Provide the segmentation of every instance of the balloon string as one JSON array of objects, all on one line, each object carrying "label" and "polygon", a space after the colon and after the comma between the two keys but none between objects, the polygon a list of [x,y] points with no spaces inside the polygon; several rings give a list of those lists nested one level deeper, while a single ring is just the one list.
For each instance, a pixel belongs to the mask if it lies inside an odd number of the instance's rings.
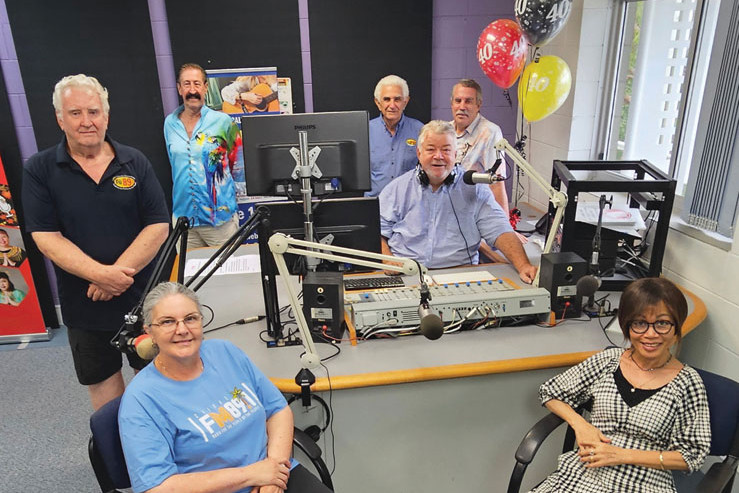
[{"label": "balloon string", "polygon": [[503,91],[503,95],[506,100],[508,103],[510,108],[512,108],[512,100],[509,93],[508,89],[504,89]]}]

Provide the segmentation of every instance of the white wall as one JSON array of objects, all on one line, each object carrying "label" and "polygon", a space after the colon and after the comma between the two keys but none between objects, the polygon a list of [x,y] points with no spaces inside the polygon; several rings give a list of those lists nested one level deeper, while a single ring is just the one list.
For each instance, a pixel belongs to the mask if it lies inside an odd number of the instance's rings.
[{"label": "white wall", "polygon": [[[568,63],[573,75],[573,86],[568,100],[556,113],[541,121],[531,124],[529,131],[529,161],[546,177],[551,176],[552,159],[590,159],[594,157],[593,140],[600,94],[602,85],[610,8],[613,2],[606,0],[574,0],[572,13],[563,31],[548,45],[542,48],[542,53],[560,56]],[[687,363],[739,380],[739,239],[739,234],[735,234],[731,251],[726,251],[689,236],[672,228],[669,233],[663,264],[664,276],[674,280],[700,297],[706,305],[709,316],[699,327],[685,338],[681,358]],[[546,197],[533,187],[530,198],[533,203],[546,204]]]}]

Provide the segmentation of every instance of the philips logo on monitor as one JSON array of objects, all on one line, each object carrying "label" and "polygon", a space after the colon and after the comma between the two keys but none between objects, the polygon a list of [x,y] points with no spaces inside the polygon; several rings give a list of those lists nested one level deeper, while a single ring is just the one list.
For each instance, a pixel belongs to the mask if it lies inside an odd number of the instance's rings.
[{"label": "philips logo on monitor", "polygon": [[316,125],[312,124],[308,124],[310,125],[295,125],[294,128],[296,130],[313,130],[317,128]]}]

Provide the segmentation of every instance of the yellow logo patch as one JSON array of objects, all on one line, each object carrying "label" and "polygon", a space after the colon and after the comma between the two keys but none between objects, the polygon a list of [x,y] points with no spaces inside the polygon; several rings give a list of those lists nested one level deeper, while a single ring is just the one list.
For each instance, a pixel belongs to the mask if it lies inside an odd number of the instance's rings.
[{"label": "yellow logo patch", "polygon": [[117,176],[113,178],[113,184],[115,188],[122,190],[128,190],[134,188],[136,185],[136,180],[133,176],[125,175],[120,175],[122,176]]},{"label": "yellow logo patch", "polygon": [[410,146],[416,146],[417,142],[415,139],[407,139],[406,142],[407,145]]}]

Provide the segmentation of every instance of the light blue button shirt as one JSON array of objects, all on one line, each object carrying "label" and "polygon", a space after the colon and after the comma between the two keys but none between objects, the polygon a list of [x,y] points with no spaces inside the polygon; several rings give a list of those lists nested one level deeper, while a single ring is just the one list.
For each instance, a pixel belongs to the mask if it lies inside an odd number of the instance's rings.
[{"label": "light blue button shirt", "polygon": [[405,173],[385,187],[380,195],[381,235],[388,239],[388,245],[394,255],[415,259],[429,268],[439,268],[478,263],[478,249],[482,238],[491,246],[501,234],[513,231],[506,215],[495,200],[488,185],[466,185],[462,179],[463,169],[456,165],[454,182],[449,185],[443,185],[434,193],[431,187],[421,185],[415,170]]},{"label": "light blue button shirt", "polygon": [[403,115],[397,124],[395,134],[391,135],[385,124],[382,115],[369,121],[371,181],[371,190],[365,193],[365,196],[378,196],[382,189],[395,178],[414,168],[417,162],[416,141],[423,125],[420,121]]}]

